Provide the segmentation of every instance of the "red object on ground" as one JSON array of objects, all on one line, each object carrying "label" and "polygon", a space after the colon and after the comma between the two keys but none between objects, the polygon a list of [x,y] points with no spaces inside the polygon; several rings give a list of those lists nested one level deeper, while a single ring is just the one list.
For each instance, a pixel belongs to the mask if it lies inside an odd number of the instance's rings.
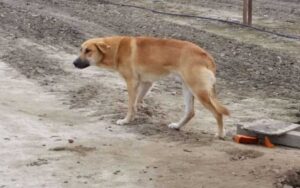
[{"label": "red object on ground", "polygon": [[268,147],[269,148],[273,148],[274,146],[271,142],[269,138],[266,136],[264,138],[264,146]]},{"label": "red object on ground", "polygon": [[259,143],[259,139],[256,137],[249,136],[243,135],[238,135],[240,134],[236,135],[233,137],[233,140],[238,143],[251,144],[257,144]]}]

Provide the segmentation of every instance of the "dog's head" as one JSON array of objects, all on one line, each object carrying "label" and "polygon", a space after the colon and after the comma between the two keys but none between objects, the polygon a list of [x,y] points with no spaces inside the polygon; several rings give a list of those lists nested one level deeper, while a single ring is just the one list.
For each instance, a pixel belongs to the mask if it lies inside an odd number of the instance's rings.
[{"label": "dog's head", "polygon": [[101,66],[101,62],[104,58],[105,55],[107,51],[111,47],[102,41],[104,40],[98,39],[91,39],[86,41],[81,45],[80,52],[80,56],[73,62],[74,66],[80,69],[83,69],[90,66]]}]

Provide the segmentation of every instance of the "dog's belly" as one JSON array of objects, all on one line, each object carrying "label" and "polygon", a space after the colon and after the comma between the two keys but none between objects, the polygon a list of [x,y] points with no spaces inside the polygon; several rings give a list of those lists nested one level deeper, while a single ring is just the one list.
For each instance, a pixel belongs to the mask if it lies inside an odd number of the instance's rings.
[{"label": "dog's belly", "polygon": [[147,73],[143,73],[141,74],[140,75],[140,80],[144,82],[154,82],[159,80],[168,75],[169,75],[169,73],[157,74]]}]

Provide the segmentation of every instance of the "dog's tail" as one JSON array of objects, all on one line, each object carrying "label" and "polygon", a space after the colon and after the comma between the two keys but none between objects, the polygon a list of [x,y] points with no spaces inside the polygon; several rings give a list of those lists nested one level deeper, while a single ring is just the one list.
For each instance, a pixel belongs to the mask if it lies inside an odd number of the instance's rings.
[{"label": "dog's tail", "polygon": [[197,67],[190,71],[187,71],[182,74],[185,81],[188,85],[192,91],[195,97],[199,98],[198,99],[203,105],[205,107],[216,115],[218,116],[221,115],[225,115],[229,116],[230,114],[229,110],[221,104],[218,100],[216,96],[215,86],[216,80],[214,70],[212,70],[206,67],[199,66],[197,69]]},{"label": "dog's tail", "polygon": [[210,100],[212,104],[218,113],[228,116],[230,116],[230,111],[224,106],[219,102],[216,96],[216,88],[214,83],[210,97]]},{"label": "dog's tail", "polygon": [[[206,68],[202,68],[201,71],[201,75],[200,79],[202,80],[203,85],[202,92],[200,92],[200,99],[204,104],[208,104],[207,108],[213,108],[213,111],[216,113],[229,116],[230,114],[229,110],[220,103],[217,98],[216,93],[216,80],[215,73],[211,70]],[[206,92],[203,92],[203,90],[205,91],[206,89]]]}]

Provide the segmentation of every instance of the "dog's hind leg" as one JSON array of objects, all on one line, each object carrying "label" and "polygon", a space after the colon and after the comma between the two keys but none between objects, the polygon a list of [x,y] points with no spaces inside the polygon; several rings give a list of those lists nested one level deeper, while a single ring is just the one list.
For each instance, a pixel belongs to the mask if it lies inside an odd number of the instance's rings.
[{"label": "dog's hind leg", "polygon": [[203,91],[198,93],[198,97],[200,101],[203,105],[205,107],[210,111],[211,111],[214,116],[216,119],[218,126],[218,131],[216,135],[216,136],[220,138],[224,138],[225,134],[225,133],[223,125],[223,116],[222,112],[219,111],[216,105],[217,102],[215,98],[211,96],[211,94],[210,93],[206,91]]},{"label": "dog's hind leg", "polygon": [[215,81],[215,77],[212,71],[209,70],[205,68],[201,68],[203,69],[199,69],[196,73],[191,72],[188,76],[186,74],[185,77],[185,82],[186,80],[189,86],[190,86],[193,93],[199,100],[203,105],[205,107],[213,114],[216,119],[218,126],[218,131],[216,135],[220,138],[224,138],[225,134],[223,126],[223,115],[229,115],[229,110],[225,107],[217,100],[216,95],[214,89]]},{"label": "dog's hind leg", "polygon": [[135,106],[138,107],[138,106],[142,101],[144,97],[148,92],[151,88],[152,86],[152,82],[140,82],[139,86],[138,87],[138,92],[135,103]]},{"label": "dog's hind leg", "polygon": [[176,123],[172,123],[168,125],[169,128],[178,129],[179,129],[191,120],[191,119],[194,115],[195,114],[194,109],[194,97],[192,93],[191,93],[189,89],[185,84],[186,83],[182,82],[183,95],[184,97],[185,111],[184,115],[180,120],[180,121]]}]

